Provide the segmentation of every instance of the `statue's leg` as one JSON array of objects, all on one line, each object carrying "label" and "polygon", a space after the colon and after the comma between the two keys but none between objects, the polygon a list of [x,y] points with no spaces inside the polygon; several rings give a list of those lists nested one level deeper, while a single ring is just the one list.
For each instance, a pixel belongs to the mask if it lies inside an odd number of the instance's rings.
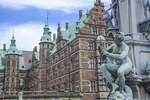
[{"label": "statue's leg", "polygon": [[[117,72],[118,68],[119,67],[115,64],[107,64],[107,68],[108,70],[111,74],[112,77],[112,75],[116,77]],[[114,81],[110,84],[112,85],[112,89],[111,92],[112,94],[115,93],[115,92],[118,88],[119,87]]]},{"label": "statue's leg", "polygon": [[115,64],[107,64],[107,67],[108,71],[114,75],[116,75],[118,70],[118,66]]},{"label": "statue's leg", "polygon": [[111,77],[111,73],[110,73],[107,68],[107,64],[102,64],[100,67],[101,71],[102,69],[103,75],[105,78],[107,82],[111,84],[114,80],[112,76]]},{"label": "statue's leg", "polygon": [[117,75],[118,73],[119,81],[120,91],[121,93],[125,85],[125,75],[129,73],[131,71],[132,65],[131,63],[124,63],[126,64],[122,64],[118,70]]}]

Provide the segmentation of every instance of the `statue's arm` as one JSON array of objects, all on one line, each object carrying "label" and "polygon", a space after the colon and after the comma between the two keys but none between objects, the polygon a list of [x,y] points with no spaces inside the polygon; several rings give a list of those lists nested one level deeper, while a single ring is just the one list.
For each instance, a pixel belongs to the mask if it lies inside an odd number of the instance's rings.
[{"label": "statue's arm", "polygon": [[125,47],[121,54],[115,54],[107,52],[107,55],[115,59],[121,59],[125,58],[128,54],[129,49],[127,45],[125,43]]},{"label": "statue's arm", "polygon": [[112,49],[113,49],[115,45],[116,44],[112,44],[106,48],[106,51],[110,52],[108,51]]}]

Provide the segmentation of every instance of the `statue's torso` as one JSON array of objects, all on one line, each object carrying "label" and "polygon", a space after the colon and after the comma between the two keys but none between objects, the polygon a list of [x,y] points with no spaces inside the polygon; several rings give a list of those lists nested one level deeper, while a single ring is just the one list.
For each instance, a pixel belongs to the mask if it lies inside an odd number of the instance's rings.
[{"label": "statue's torso", "polygon": [[[112,49],[112,53],[115,54],[120,54],[125,50],[126,46],[126,45],[127,44],[123,43],[119,46],[118,47],[115,43]],[[110,58],[111,59],[111,63],[118,65],[120,65],[124,63],[131,61],[130,60],[128,56],[128,55],[122,59],[118,59]]]}]

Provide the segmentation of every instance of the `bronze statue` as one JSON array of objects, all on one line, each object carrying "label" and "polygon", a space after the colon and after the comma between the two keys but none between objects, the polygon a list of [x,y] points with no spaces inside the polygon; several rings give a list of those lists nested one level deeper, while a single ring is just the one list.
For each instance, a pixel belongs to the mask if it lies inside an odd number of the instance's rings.
[{"label": "bronze statue", "polygon": [[[125,84],[125,75],[129,74],[129,73],[132,69],[132,63],[129,57],[128,56],[129,48],[127,44],[123,41],[124,39],[124,38],[123,34],[115,34],[113,37],[114,41],[115,42],[106,49],[100,47],[100,53],[105,57],[103,57],[105,60],[104,65],[103,63],[100,67],[104,74],[105,80],[106,78],[107,83],[111,84],[112,88],[111,90],[111,94],[117,93],[116,92],[116,91],[121,92],[119,93],[123,95],[124,91],[125,92],[129,95],[132,95],[132,93],[131,89],[127,86]],[[131,100],[132,100],[132,99],[128,99]],[[130,97],[132,98],[132,96]]]}]

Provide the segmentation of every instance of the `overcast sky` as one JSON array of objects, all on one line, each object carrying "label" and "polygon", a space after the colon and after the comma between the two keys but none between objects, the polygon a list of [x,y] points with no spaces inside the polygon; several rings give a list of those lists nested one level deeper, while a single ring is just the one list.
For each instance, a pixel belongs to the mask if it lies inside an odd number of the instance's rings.
[{"label": "overcast sky", "polygon": [[[23,50],[29,50],[31,51],[34,46],[38,46],[38,44],[43,33],[43,29],[46,17],[47,11],[49,14],[49,23],[50,29],[52,33],[56,33],[57,28],[57,24],[60,23],[62,28],[64,28],[65,24],[65,22],[69,22],[69,26],[70,25],[78,19],[78,12],[81,8],[82,9],[84,14],[86,11],[94,6],[94,1],[96,0],[0,0],[0,48],[2,48],[3,43],[7,43],[7,49],[9,46],[12,33],[14,30],[18,49]],[[102,0],[106,7],[108,7],[111,0]]]}]

